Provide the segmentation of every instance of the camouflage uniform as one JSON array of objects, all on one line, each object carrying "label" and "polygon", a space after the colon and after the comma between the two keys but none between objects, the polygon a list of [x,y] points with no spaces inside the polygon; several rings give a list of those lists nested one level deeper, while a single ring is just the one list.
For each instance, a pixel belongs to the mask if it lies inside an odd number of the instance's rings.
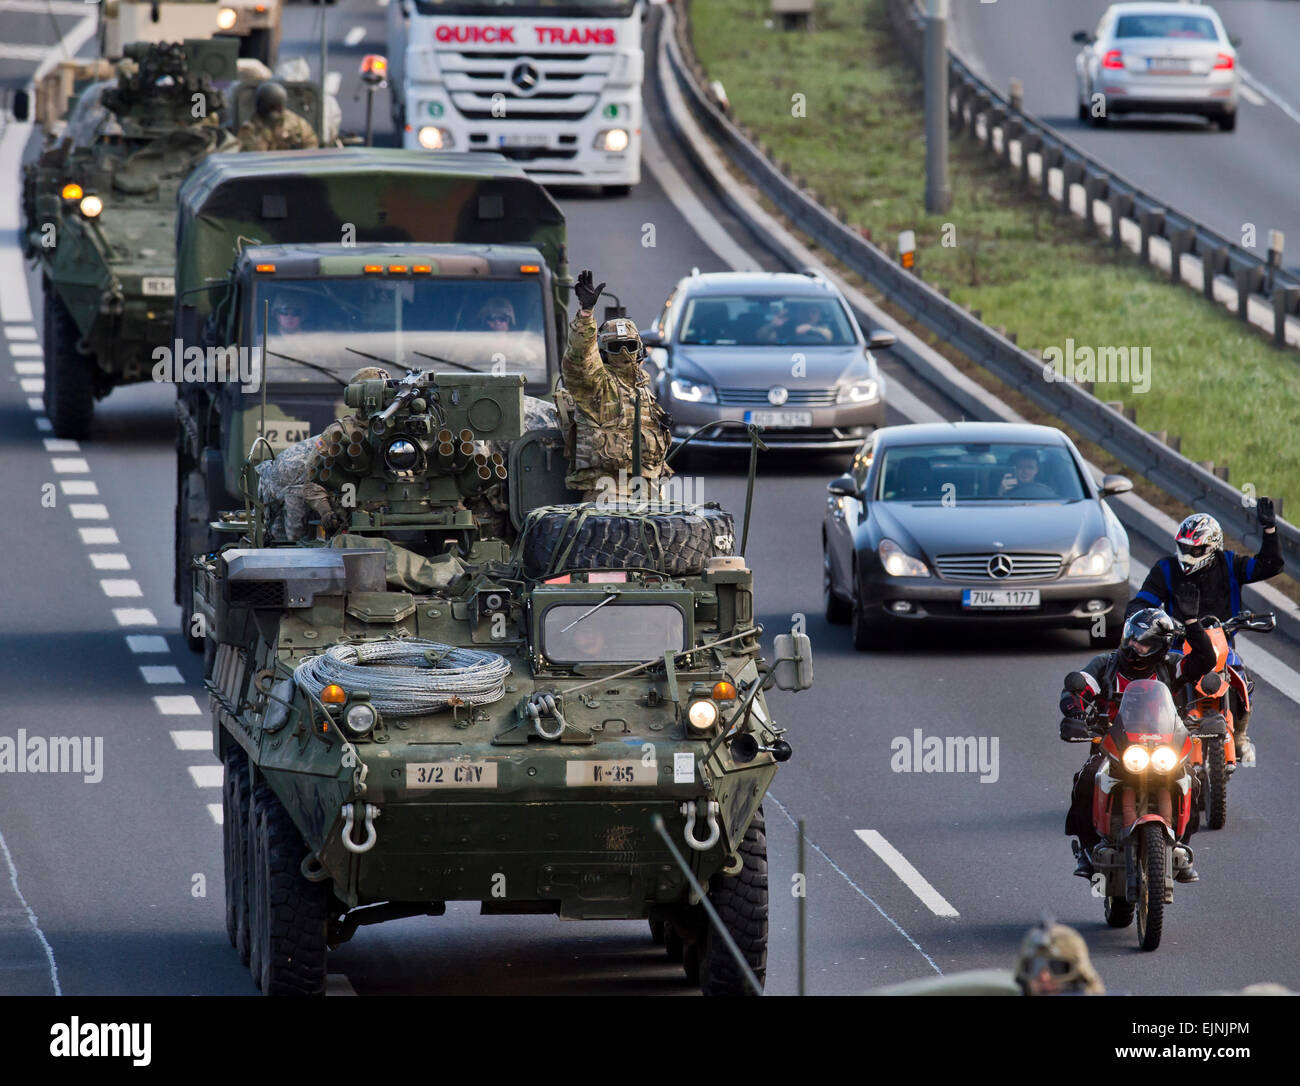
[{"label": "camouflage uniform", "polygon": [[278,120],[271,117],[255,116],[241,125],[238,132],[240,151],[258,151],[310,149],[319,147],[316,134],[308,122],[292,111],[286,109]]},{"label": "camouflage uniform", "polygon": [[308,519],[312,512],[324,519],[335,513],[328,490],[313,478],[324,449],[323,435],[315,435],[286,448],[273,459],[258,464],[259,484],[259,500],[266,506],[269,538],[279,542],[296,542],[308,535]]},{"label": "camouflage uniform", "polygon": [[597,485],[602,477],[618,480],[620,469],[631,475],[632,466],[636,399],[641,400],[641,476],[648,480],[667,478],[673,472],[663,463],[671,445],[666,413],[657,403],[648,377],[639,363],[626,367],[605,365],[597,348],[597,328],[591,312],[580,310],[572,322],[562,366],[565,389],[573,405],[571,470],[565,481],[570,488],[584,492],[584,500],[593,500],[604,491]]}]

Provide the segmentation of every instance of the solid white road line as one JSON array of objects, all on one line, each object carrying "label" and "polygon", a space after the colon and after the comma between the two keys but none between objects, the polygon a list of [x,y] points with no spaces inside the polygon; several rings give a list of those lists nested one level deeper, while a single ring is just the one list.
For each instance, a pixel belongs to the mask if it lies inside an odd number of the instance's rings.
[{"label": "solid white road line", "polygon": [[53,994],[57,996],[62,995],[56,964],[52,949],[39,925],[38,919],[19,889],[17,869],[4,837],[0,833],[0,848],[5,860],[13,892],[32,930],[44,951],[49,967],[49,973]]},{"label": "solid white road line", "polygon": [[170,651],[165,637],[158,635],[127,635],[126,640],[129,650],[135,654],[164,654]]},{"label": "solid white road line", "polygon": [[112,610],[114,617],[120,626],[158,626],[158,621],[151,610],[146,608],[120,608]]},{"label": "solid white road line", "polygon": [[165,715],[202,715],[200,708],[192,695],[175,695],[171,696],[154,696],[153,700],[160,714]]},{"label": "solid white road line", "polygon": [[1296,123],[1300,123],[1300,113],[1276,93],[1257,79],[1243,68],[1241,74],[1243,84],[1257,92],[1277,107],[1290,119]]},{"label": "solid white road line", "polygon": [[114,545],[120,542],[114,529],[97,527],[95,528],[82,528],[78,529],[83,545]]},{"label": "solid white road line", "polygon": [[855,834],[873,851],[936,916],[947,917],[959,917],[959,913],[915,868],[904,856],[876,830],[856,830]]},{"label": "solid white road line", "polygon": [[177,749],[185,751],[204,750],[210,750],[212,745],[212,735],[210,731],[204,730],[172,730],[170,735]]},{"label": "solid white road line", "polygon": [[179,670],[174,665],[142,665],[139,669],[145,682],[152,685],[167,684],[177,684],[185,682]]}]

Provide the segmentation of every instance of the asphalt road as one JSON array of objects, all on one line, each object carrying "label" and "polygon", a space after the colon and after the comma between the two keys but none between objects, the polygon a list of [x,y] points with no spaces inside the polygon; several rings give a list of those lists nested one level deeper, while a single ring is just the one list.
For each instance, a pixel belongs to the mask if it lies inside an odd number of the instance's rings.
[{"label": "asphalt road", "polygon": [[[1132,931],[1110,932],[1084,882],[1071,878],[1072,860],[1061,826],[1079,750],[1055,738],[1060,677],[1090,656],[1081,633],[924,635],[879,656],[854,653],[847,632],[821,619],[819,534],[826,482],[842,468],[835,459],[774,459],[761,466],[749,552],[766,643],[801,613],[814,642],[817,680],[812,691],[771,696],[795,750],[766,803],[773,898],[768,992],[788,995],[796,990],[795,819],[804,820],[808,841],[808,991],[841,994],[940,971],[1009,966],[1022,935],[1044,908],[1081,929],[1110,988],[1142,993],[1188,993],[1270,979],[1300,988],[1300,957],[1293,923],[1298,705],[1261,682],[1253,730],[1262,764],[1233,779],[1229,826],[1195,839],[1201,884],[1178,888],[1159,952],[1140,954]],[[93,436],[75,449],[47,445],[38,394],[40,283],[24,276],[37,318],[24,313],[11,236],[0,235],[4,336],[0,343],[0,540],[5,555],[0,625],[0,737],[29,732],[103,739],[102,779],[50,774],[0,775],[0,829],[14,879],[0,878],[0,952],[17,967],[0,971],[0,992],[50,992],[96,994],[252,994],[252,984],[224,937],[217,765],[209,752],[200,665],[175,634],[179,610],[171,603],[172,409],[168,390],[150,385],[118,390],[100,404]],[[561,923],[548,917],[484,918],[473,906],[452,905],[444,918],[402,921],[363,930],[330,958],[334,990],[343,993],[693,994],[651,942],[643,923]],[[666,156],[679,180],[648,152],[644,183],[626,200],[564,193],[572,268],[593,267],[641,321],[651,317],[681,273],[727,267],[677,208],[688,188],[750,263],[773,268],[772,260],[714,205],[679,154]],[[998,741],[997,778],[984,784],[972,775],[893,773],[890,741],[917,728],[929,735],[975,736]],[[358,0],[343,0],[329,15],[346,125],[360,124],[354,64],[339,43],[355,25],[367,29],[354,54],[382,40],[382,13]],[[706,495],[742,511],[745,485],[740,464],[712,459],[694,463]],[[938,915],[857,833],[874,830],[957,915]],[[16,224],[15,131],[0,148],[0,229]],[[944,398],[886,359],[887,373],[938,414],[958,417]],[[312,40],[318,8],[289,8],[283,53]],[[1294,672],[1300,654],[1277,638],[1268,647]],[[656,97],[650,95],[650,125],[668,142]],[[656,224],[656,246],[640,244],[646,222]],[[1155,553],[1136,543],[1135,556],[1148,563]]]},{"label": "asphalt road", "polygon": [[[1242,40],[1238,48],[1244,83],[1236,131],[1226,134],[1197,117],[1119,117],[1099,131],[1077,120],[1074,59],[1080,47],[1070,39],[1075,30],[1093,30],[1108,5],[1104,0],[953,0],[950,23],[951,46],[981,77],[1005,94],[1012,77],[1023,80],[1025,109],[1146,191],[1240,245],[1266,256],[1270,229],[1283,230],[1286,240],[1284,263],[1290,269],[1300,268],[1300,208],[1295,199],[1294,177],[1300,176],[1300,90],[1295,81],[1297,44],[1300,40],[1300,5],[1283,0],[1227,0],[1215,6],[1230,34]],[[1247,245],[1246,224],[1254,225],[1255,242]]]}]

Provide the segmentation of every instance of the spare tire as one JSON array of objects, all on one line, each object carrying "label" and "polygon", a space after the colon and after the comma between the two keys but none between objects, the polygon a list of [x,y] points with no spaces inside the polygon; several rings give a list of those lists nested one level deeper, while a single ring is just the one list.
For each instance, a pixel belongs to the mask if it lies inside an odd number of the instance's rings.
[{"label": "spare tire", "polygon": [[732,514],[713,503],[652,512],[614,511],[587,504],[540,507],[530,512],[521,532],[520,544],[525,573],[533,577],[549,576],[571,570],[645,568],[676,576],[702,573],[710,557],[733,554],[735,529]]}]

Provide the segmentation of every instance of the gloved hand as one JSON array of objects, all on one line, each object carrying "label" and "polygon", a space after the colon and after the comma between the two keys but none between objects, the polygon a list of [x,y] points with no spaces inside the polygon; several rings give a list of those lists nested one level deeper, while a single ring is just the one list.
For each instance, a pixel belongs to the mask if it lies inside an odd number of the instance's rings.
[{"label": "gloved hand", "polygon": [[338,514],[332,510],[321,517],[321,525],[325,535],[329,537],[333,535],[344,527],[344,519]]},{"label": "gloved hand", "polygon": [[1261,529],[1276,528],[1276,516],[1272,499],[1268,497],[1259,497],[1256,503],[1257,518]]},{"label": "gloved hand", "polygon": [[1175,599],[1184,623],[1194,623],[1199,616],[1200,596],[1198,587],[1190,582],[1184,581],[1174,593]]},{"label": "gloved hand", "polygon": [[1060,722],[1060,738],[1064,741],[1075,741],[1090,737],[1088,726],[1084,717],[1068,713]]},{"label": "gloved hand", "polygon": [[605,281],[598,285],[594,285],[594,276],[590,270],[583,270],[579,275],[575,283],[574,292],[582,309],[591,311],[606,285]]}]

